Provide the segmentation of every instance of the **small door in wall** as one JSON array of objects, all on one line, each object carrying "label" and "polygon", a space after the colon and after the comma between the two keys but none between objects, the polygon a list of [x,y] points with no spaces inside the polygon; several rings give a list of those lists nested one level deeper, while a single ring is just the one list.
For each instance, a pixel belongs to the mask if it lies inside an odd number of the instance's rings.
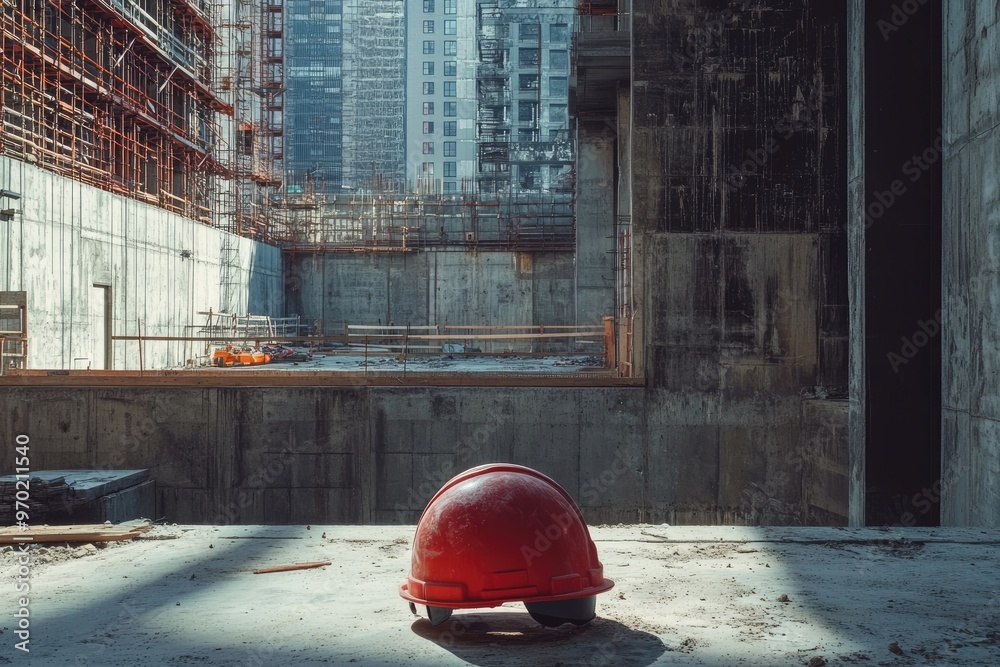
[{"label": "small door in wall", "polygon": [[106,285],[96,285],[92,286],[90,302],[91,357],[90,369],[94,370],[111,369],[111,312],[110,287]]}]

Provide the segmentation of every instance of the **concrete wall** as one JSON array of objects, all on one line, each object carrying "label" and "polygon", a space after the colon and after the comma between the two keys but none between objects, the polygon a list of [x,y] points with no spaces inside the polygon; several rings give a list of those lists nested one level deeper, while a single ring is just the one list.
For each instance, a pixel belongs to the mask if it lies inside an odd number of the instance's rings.
[{"label": "concrete wall", "polygon": [[[782,406],[782,420],[826,425],[796,449],[789,436],[768,435],[769,460],[757,462],[714,447],[715,427],[683,422],[685,407],[649,401],[643,388],[515,388],[493,387],[429,388],[84,388],[11,388],[0,395],[0,435],[7,443],[20,433],[30,437],[33,469],[94,468],[150,468],[156,483],[157,516],[184,523],[412,523],[442,483],[461,470],[486,462],[503,461],[529,465],[551,476],[575,497],[590,522],[830,524],[842,522],[847,490],[827,480],[844,476],[846,463],[839,458],[847,408],[843,401],[810,401]],[[761,469],[780,466],[786,455],[795,455],[780,489],[766,484]],[[744,431],[764,433],[773,412],[760,411]],[[791,494],[805,500],[797,508],[782,500]],[[733,500],[729,507],[720,507],[719,497]],[[705,458],[706,447],[717,459]],[[839,498],[826,497],[835,488]]]},{"label": "concrete wall", "polygon": [[581,123],[578,127],[577,188],[576,211],[577,254],[576,261],[576,307],[578,324],[590,324],[600,321],[602,317],[614,315],[615,260],[614,251],[615,181],[615,134],[609,126],[602,123]]},{"label": "concrete wall", "polygon": [[942,524],[1000,526],[1000,70],[1000,6],[991,0],[979,0],[959,3],[944,2],[944,138],[943,333]]},{"label": "concrete wall", "polygon": [[[308,319],[322,321],[324,331],[332,335],[342,333],[345,321],[355,324],[445,325],[541,325],[574,324],[574,257],[568,253],[542,253],[419,251],[407,254],[330,253],[321,255],[295,254],[286,256],[287,311]],[[599,318],[586,323],[599,326]]]},{"label": "concrete wall", "polygon": [[[834,3],[763,2],[745,10],[726,2],[670,3],[646,0],[633,3],[632,200],[637,314],[641,324],[636,350],[649,386],[650,448],[676,481],[692,522],[730,521],[748,514],[765,523],[786,521],[811,504],[833,523],[845,520],[847,434],[827,414],[847,405],[818,410],[811,398],[847,394],[847,260],[844,224],[846,121],[843,8]],[[802,463],[819,441],[829,450],[824,481],[806,496],[799,484]]]},{"label": "concrete wall", "polygon": [[[141,320],[143,336],[189,336],[186,326],[204,322],[198,311],[219,310],[222,273],[220,262],[224,232],[149,205],[112,194],[11,159],[0,157],[0,187],[23,194],[20,201],[4,200],[0,205],[18,209],[11,221],[0,222],[0,291],[27,291],[29,339],[29,368],[96,368],[104,341],[100,310],[102,304],[95,283],[110,288],[112,335],[135,335]],[[278,249],[238,237],[235,241],[237,263],[229,278],[239,285],[236,296],[240,311],[280,316],[283,304]],[[192,344],[148,342],[143,356],[146,369],[177,366],[203,349]],[[112,346],[113,368],[139,368],[138,344],[120,341]]]}]

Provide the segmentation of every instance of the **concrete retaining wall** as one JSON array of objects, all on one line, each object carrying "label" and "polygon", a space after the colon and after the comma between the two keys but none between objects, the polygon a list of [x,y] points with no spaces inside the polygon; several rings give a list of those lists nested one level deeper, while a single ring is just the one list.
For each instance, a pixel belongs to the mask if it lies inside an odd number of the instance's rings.
[{"label": "concrete retaining wall", "polygon": [[[353,324],[438,325],[538,325],[575,324],[574,292],[574,259],[571,253],[453,252],[420,251],[408,254],[296,254],[286,256],[287,311],[323,323],[323,331],[331,335],[343,333],[345,321]],[[601,325],[599,318],[586,324]]]},{"label": "concrete retaining wall", "polygon": [[[29,435],[33,469],[98,468],[149,468],[156,483],[157,515],[182,523],[411,523],[443,482],[461,470],[486,462],[503,461],[529,465],[553,477],[577,499],[590,522],[841,524],[846,521],[846,401],[787,400],[759,412],[752,423],[708,426],[691,422],[690,407],[677,398],[639,388],[507,388],[499,387],[427,388],[12,388],[0,395],[1,435],[8,443],[18,434]],[[718,415],[718,406],[707,402],[701,407]],[[754,447],[768,454],[758,459],[752,453]],[[723,442],[720,431],[735,434]]]},{"label": "concrete retaining wall", "polygon": [[[232,295],[238,312],[281,316],[283,304],[280,257],[276,248],[233,236],[233,269],[226,278],[221,259],[224,232],[144,203],[115,195],[9,158],[0,157],[0,187],[22,194],[20,201],[3,200],[0,205],[18,210],[11,221],[0,222],[0,290],[27,292],[29,337],[29,368],[100,368],[106,328],[102,324],[105,287],[110,293],[111,335],[136,335],[140,321],[144,336],[190,336],[188,326],[205,322],[197,311],[220,310],[223,280],[238,286]],[[145,368],[164,368],[181,364],[204,349],[189,343],[147,343],[143,360]],[[121,342],[113,344],[111,368],[137,370],[140,361],[137,343]]]}]

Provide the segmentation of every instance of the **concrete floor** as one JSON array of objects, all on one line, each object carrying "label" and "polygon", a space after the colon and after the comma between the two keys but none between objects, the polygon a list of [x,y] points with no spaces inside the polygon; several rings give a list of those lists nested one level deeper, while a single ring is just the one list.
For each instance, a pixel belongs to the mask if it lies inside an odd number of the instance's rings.
[{"label": "concrete floor", "polygon": [[[468,356],[460,355],[414,355],[407,358],[405,365],[405,372],[492,373],[568,373],[603,370],[603,357],[588,355],[547,356],[542,357],[520,356]],[[310,361],[290,362],[277,362],[259,366],[231,367],[225,370],[235,372],[280,371],[379,372],[403,373],[405,364],[397,357],[385,352],[374,353],[366,358],[364,354],[328,353],[316,352]],[[202,370],[204,367],[195,367],[190,370]]]},{"label": "concrete floor", "polygon": [[[599,599],[598,618],[587,626],[546,629],[534,623],[519,604],[459,613],[438,628],[411,615],[396,591],[408,568],[413,527],[175,526],[156,528],[143,540],[95,549],[51,548],[35,552],[31,570],[31,665],[277,665],[302,664],[417,665],[822,665],[894,665],[995,665],[1000,663],[1000,530],[956,529],[867,530],[641,526],[594,527],[592,531],[607,573],[618,585]],[[27,656],[14,649],[14,553],[0,553],[0,577],[5,583],[0,663],[16,664]],[[326,569],[254,575],[253,567],[316,560],[333,561]]]}]

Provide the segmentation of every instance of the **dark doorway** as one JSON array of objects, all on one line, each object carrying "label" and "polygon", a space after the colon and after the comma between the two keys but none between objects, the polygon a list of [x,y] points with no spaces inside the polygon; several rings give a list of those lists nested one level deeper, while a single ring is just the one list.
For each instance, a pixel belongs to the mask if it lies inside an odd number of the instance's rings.
[{"label": "dark doorway", "polygon": [[942,108],[942,13],[940,0],[897,2],[868,0],[865,6],[864,101],[865,247],[866,441],[866,524],[871,525],[939,525],[941,434],[941,345],[940,341],[942,193],[941,146]]}]

